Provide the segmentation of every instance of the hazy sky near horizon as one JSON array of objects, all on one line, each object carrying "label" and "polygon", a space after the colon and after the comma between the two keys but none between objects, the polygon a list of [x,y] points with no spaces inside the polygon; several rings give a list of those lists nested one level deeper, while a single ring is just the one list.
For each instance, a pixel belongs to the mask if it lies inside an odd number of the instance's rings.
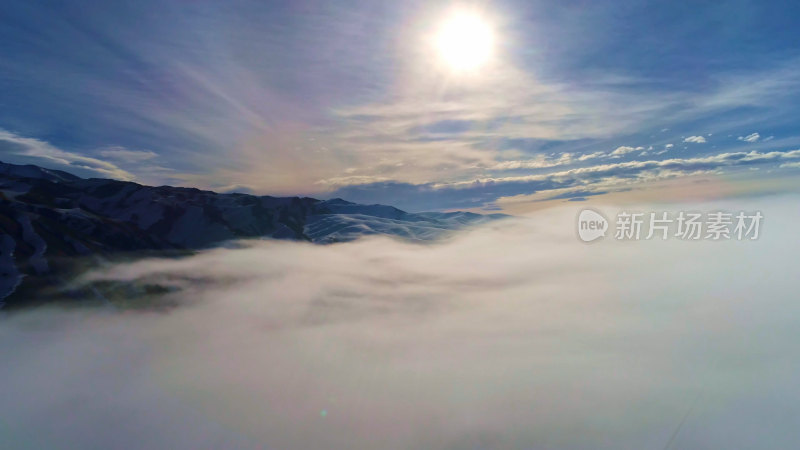
[{"label": "hazy sky near horizon", "polygon": [[[611,192],[636,183],[693,175],[710,176],[745,173],[754,180],[790,175],[800,168],[800,47],[800,5],[792,1],[735,0],[714,2],[670,1],[505,0],[440,3],[421,1],[173,1],[46,1],[10,0],[0,13],[0,160],[65,169],[78,174],[260,194],[338,196],[356,201],[390,203],[407,209],[498,208],[507,197],[535,195],[566,200]],[[441,29],[464,10],[477,17],[491,33],[490,57],[473,71],[454,71],[435,43]]]}]

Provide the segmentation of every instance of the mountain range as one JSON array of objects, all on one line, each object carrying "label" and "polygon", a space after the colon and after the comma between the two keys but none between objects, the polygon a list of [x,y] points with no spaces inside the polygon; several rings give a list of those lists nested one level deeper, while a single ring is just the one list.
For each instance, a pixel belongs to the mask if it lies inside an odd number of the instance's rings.
[{"label": "mountain range", "polygon": [[325,200],[303,197],[274,197],[234,193],[224,194],[192,188],[165,186],[156,187],[112,179],[82,178],[66,172],[32,165],[17,165],[0,162],[0,304],[10,307],[44,302],[46,290],[55,290],[88,264],[100,264],[119,255],[137,255],[155,252],[180,254],[238,239],[251,238],[288,239],[323,244],[349,241],[367,235],[379,234],[420,241],[436,239],[453,230],[504,217],[500,214],[484,215],[467,212],[439,212],[409,213],[387,205],[360,205],[340,199]]}]

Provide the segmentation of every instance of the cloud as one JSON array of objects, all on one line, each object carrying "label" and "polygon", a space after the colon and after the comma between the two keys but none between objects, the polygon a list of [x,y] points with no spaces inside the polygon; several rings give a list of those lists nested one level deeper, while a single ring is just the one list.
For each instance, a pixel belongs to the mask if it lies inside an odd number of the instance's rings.
[{"label": "cloud", "polygon": [[644,147],[619,146],[621,147],[618,147],[613,151],[611,153],[612,156],[619,156],[623,155],[639,150],[644,150]]},{"label": "cloud", "polygon": [[606,153],[601,151],[591,153],[582,155],[577,159],[580,161],[584,161],[592,159],[599,158],[603,157],[608,155]]},{"label": "cloud", "polygon": [[[415,145],[443,140],[449,146],[461,141],[466,147],[485,151],[487,159],[493,159],[496,141],[503,139],[608,141],[616,136],[640,133],[645,129],[659,130],[654,125],[660,122],[689,122],[693,120],[724,117],[742,106],[764,108],[774,107],[774,100],[800,84],[796,74],[798,60],[780,67],[741,77],[718,77],[703,93],[672,90],[667,96],[657,92],[634,93],[623,87],[633,82],[647,84],[648,80],[616,79],[608,83],[568,85],[538,80],[531,74],[514,67],[488,68],[475,85],[454,83],[445,85],[432,72],[412,73],[413,79],[398,75],[399,79],[379,101],[335,109],[335,114],[348,129],[337,136],[345,152],[362,165],[371,166],[373,160],[388,157],[410,161],[421,159],[412,150]],[[444,173],[429,166],[415,172],[407,171],[390,178],[398,182],[420,183],[468,180],[476,174],[472,162],[451,161]],[[611,152],[614,157],[623,157],[639,147],[623,145]],[[688,142],[699,143],[708,142],[708,137],[692,136]],[[622,112],[614,103],[629,105]],[[530,161],[531,168],[540,168],[536,161]],[[579,155],[581,149],[567,149]],[[395,148],[391,153],[385,151],[389,147]],[[371,175],[367,169],[362,175]]]},{"label": "cloud", "polygon": [[[714,170],[726,167],[756,165],[787,160],[800,159],[800,150],[793,150],[784,152],[768,152],[764,153],[755,151],[724,153],[708,156],[692,158],[675,158],[663,160],[635,161],[599,165],[572,169],[540,175],[509,177],[480,180],[480,182],[506,182],[528,180],[553,180],[590,175],[596,177],[634,175],[657,169],[665,169],[683,171]],[[456,184],[459,185],[471,185],[470,181]]]},{"label": "cloud", "polygon": [[88,171],[104,177],[126,180],[136,179],[134,175],[109,162],[60,149],[43,140],[25,137],[0,129],[0,147],[4,154],[15,155],[27,158],[31,158],[38,164],[46,166],[56,165],[68,171],[78,169]]},{"label": "cloud", "polygon": [[[576,187],[589,188],[601,184],[604,190],[636,182],[645,182],[704,173],[718,172],[728,169],[780,163],[800,159],[800,150],[783,152],[731,152],[699,157],[639,160],[620,162],[608,162],[582,167],[573,167],[544,173],[515,175],[498,174],[469,180],[447,183],[429,183],[415,184],[390,181],[369,182],[365,184],[342,185],[332,192],[329,196],[346,198],[361,203],[375,203],[384,198],[392,198],[394,206],[412,211],[466,208],[478,207],[495,202],[498,198]],[[653,155],[663,154],[666,149]]]},{"label": "cloud", "polygon": [[[796,198],[720,204],[675,206],[688,209],[761,210],[770,226],[756,242],[646,242],[623,244],[608,239],[590,247],[577,241],[574,230],[577,207],[550,210],[527,219],[493,224],[433,245],[418,245],[380,238],[324,247],[290,242],[250,242],[237,249],[219,249],[180,259],[151,259],[109,267],[88,278],[171,286],[165,297],[148,299],[178,305],[167,311],[41,310],[4,317],[0,333],[0,422],[6,447],[119,448],[136,444],[144,448],[382,448],[386,449],[531,448],[545,441],[558,448],[663,448],[673,435],[678,448],[790,448],[797,438],[793,413],[800,399],[796,378],[800,360],[792,349],[798,338],[796,283],[784,274],[798,252]],[[612,218],[618,209],[607,204],[599,209]]]},{"label": "cloud", "polygon": [[123,147],[115,146],[117,147],[110,147],[99,151],[99,154],[106,158],[129,163],[136,163],[145,161],[156,158],[158,155],[152,151],[142,150],[130,150]]},{"label": "cloud", "polygon": [[[556,157],[545,155],[537,155],[537,158],[526,160],[506,161],[500,162],[489,168],[497,171],[498,170],[529,169],[556,167],[569,164],[573,162],[573,155],[570,153],[562,153]],[[583,155],[580,160],[585,160],[587,155]]]},{"label": "cloud", "polygon": [[744,137],[740,136],[737,138],[738,140],[752,143],[757,142],[760,138],[760,134],[756,132]]},{"label": "cloud", "polygon": [[690,143],[705,143],[707,142],[704,136],[691,136],[684,139],[683,142]]},{"label": "cloud", "polygon": [[[617,140],[632,134],[680,128],[680,123],[726,122],[724,114],[757,109],[758,115],[740,119],[744,127],[756,117],[765,121],[790,118],[800,82],[797,58],[776,64],[753,64],[749,70],[731,72],[702,69],[699,84],[686,85],[679,76],[663,76],[681,65],[665,61],[659,77],[630,75],[643,59],[621,56],[628,66],[605,67],[599,75],[595,64],[564,64],[559,55],[589,55],[583,38],[588,28],[580,15],[555,34],[564,33],[560,43],[578,52],[558,51],[532,59],[512,57],[483,69],[478,78],[449,77],[438,71],[422,39],[438,13],[424,2],[335,3],[309,11],[244,0],[238,14],[219,15],[212,5],[201,5],[188,12],[145,0],[120,15],[113,8],[74,18],[72,26],[38,26],[42,23],[63,24],[62,12],[41,5],[15,9],[20,43],[1,64],[8,83],[5,98],[10,122],[65,140],[51,142],[56,148],[84,141],[101,148],[111,142],[132,149],[152,149],[175,174],[159,174],[154,183],[186,181],[201,187],[243,185],[263,193],[298,193],[310,189],[315,181],[354,175],[412,183],[449,182],[473,178],[499,159],[494,143],[503,139],[574,139]],[[511,30],[521,26],[524,14],[501,20]],[[540,22],[525,33],[529,39],[549,26]],[[521,48],[544,48],[535,42],[519,43]],[[612,29],[598,21],[598,31]],[[356,166],[357,174],[343,173]],[[593,41],[599,51],[606,45]],[[635,51],[628,41],[623,48]]]}]

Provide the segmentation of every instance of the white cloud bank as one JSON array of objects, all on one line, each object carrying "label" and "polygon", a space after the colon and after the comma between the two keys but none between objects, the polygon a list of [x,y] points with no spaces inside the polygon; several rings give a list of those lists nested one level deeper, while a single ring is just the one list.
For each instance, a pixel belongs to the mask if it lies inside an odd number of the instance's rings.
[{"label": "white cloud bank", "polygon": [[[217,250],[180,260],[152,260],[114,267],[93,277],[121,280],[156,280],[183,288],[170,296],[184,306],[167,313],[68,312],[42,311],[6,317],[0,329],[0,430],[7,448],[308,448],[359,449],[548,448],[571,449],[665,448],[673,437],[672,448],[791,448],[798,440],[800,358],[795,350],[800,320],[794,255],[798,254],[796,198],[762,199],[727,204],[691,205],[692,209],[760,209],[766,217],[759,242],[617,242],[610,239],[590,246],[578,242],[573,228],[578,206],[538,213],[530,219],[493,224],[442,243],[422,246],[380,238],[326,247],[284,242],[256,243],[245,248]],[[599,207],[611,216],[617,209]]]}]

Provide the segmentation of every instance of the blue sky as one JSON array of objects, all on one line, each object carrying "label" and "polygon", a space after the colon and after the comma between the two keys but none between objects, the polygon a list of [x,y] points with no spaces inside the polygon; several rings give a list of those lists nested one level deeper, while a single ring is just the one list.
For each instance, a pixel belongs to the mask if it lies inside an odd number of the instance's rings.
[{"label": "blue sky", "polygon": [[[501,208],[507,198],[567,200],[621,190],[666,179],[742,175],[755,180],[791,177],[800,167],[800,101],[800,4],[788,1],[485,1],[433,5],[424,1],[286,1],[59,2],[6,0],[0,19],[0,160],[66,169],[79,175],[121,178],[148,184],[168,184],[275,195],[341,196],[355,201],[389,203],[408,209]],[[492,61],[472,74],[455,74],[443,68],[429,38],[454,9],[478,11],[495,33]]]}]

